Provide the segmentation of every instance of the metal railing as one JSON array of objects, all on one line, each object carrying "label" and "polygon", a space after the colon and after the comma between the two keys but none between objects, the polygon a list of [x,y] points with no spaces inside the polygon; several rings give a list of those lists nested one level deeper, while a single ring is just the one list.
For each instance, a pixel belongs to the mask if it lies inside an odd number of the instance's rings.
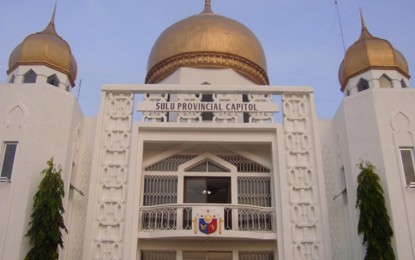
[{"label": "metal railing", "polygon": [[207,204],[203,205],[199,204],[166,204],[168,205],[146,206],[140,208],[139,221],[139,232],[168,231],[191,230],[195,228],[196,222],[200,216],[195,214],[195,210],[204,210],[208,212],[213,208],[217,213],[219,222],[224,233],[227,231],[242,231],[276,233],[276,215],[275,208],[267,207],[261,207],[245,205],[239,205]]}]

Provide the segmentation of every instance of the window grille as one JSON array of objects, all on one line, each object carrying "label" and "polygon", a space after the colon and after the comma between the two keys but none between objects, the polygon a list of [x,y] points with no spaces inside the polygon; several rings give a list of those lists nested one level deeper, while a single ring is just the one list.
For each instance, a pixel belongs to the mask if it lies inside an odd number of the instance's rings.
[{"label": "window grille", "polygon": [[148,175],[144,177],[144,182],[143,205],[145,206],[149,206],[165,204],[172,204],[177,203],[177,188],[178,176],[158,176]]},{"label": "window grille", "polygon": [[179,165],[180,165],[188,161],[189,161],[198,156],[199,155],[174,155],[154,164],[149,166],[144,169],[147,171],[162,172],[166,172],[170,171],[173,172],[177,172]]},{"label": "window grille", "polygon": [[256,206],[267,207],[271,207],[271,192],[270,187],[271,177],[237,177],[238,191],[238,204],[252,205]]},{"label": "window grille", "polygon": [[270,171],[271,170],[251,160],[241,156],[237,155],[218,155],[218,157],[237,167],[237,171],[240,172],[250,172],[265,173],[269,173]]},{"label": "window grille", "polygon": [[230,251],[183,251],[183,260],[231,260],[232,258],[232,252]]},{"label": "window grille", "polygon": [[245,251],[241,251],[240,253],[239,251],[239,260],[274,260],[274,253],[272,252],[263,252],[255,251],[249,252]]},{"label": "window grille", "polygon": [[[246,158],[239,155],[227,154],[222,154],[220,155],[216,155],[220,158],[233,165],[237,167],[237,172],[248,172],[265,173],[269,173],[270,169],[251,160]],[[193,154],[183,154],[181,155],[175,155],[167,158],[161,161],[149,166],[145,168],[146,171],[161,172],[177,172],[178,168],[180,165],[189,161],[198,156],[199,155]]]},{"label": "window grille", "polygon": [[176,252],[174,251],[143,251],[141,254],[141,260],[176,260]]}]

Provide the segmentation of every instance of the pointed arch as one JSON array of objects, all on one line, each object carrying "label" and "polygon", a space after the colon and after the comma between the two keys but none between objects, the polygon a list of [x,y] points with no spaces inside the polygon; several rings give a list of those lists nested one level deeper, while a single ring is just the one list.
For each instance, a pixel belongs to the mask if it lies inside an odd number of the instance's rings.
[{"label": "pointed arch", "polygon": [[410,120],[408,116],[404,113],[402,111],[398,111],[400,112],[395,113],[391,121],[392,127],[394,131],[394,132],[409,131],[410,127]]},{"label": "pointed arch", "polygon": [[60,81],[56,74],[54,74],[50,76],[47,79],[47,83],[54,86],[58,87],[60,83]]},{"label": "pointed arch", "polygon": [[379,79],[380,88],[391,88],[393,87],[393,83],[391,78],[385,74],[383,74]]},{"label": "pointed arch", "polygon": [[179,166],[178,170],[183,172],[188,171],[202,171],[204,168],[206,172],[210,170],[214,171],[231,172],[237,172],[237,170],[236,166],[235,166],[213,154],[206,152]]},{"label": "pointed arch", "polygon": [[22,128],[26,123],[27,119],[26,115],[26,111],[25,107],[21,104],[18,104],[12,107],[6,111],[4,119],[5,126],[8,128],[11,126],[17,126],[18,128]]},{"label": "pointed arch", "polygon": [[37,78],[37,74],[31,69],[25,73],[23,77],[23,83],[36,83]]},{"label": "pointed arch", "polygon": [[362,78],[361,77],[357,85],[357,87],[358,92],[359,92],[369,89],[369,83],[366,79]]}]

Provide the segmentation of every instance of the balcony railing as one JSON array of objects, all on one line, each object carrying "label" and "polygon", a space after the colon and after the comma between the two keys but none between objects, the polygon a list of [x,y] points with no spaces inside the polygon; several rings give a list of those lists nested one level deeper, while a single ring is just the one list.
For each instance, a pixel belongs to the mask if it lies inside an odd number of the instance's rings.
[{"label": "balcony railing", "polygon": [[197,204],[170,204],[164,205],[141,207],[139,219],[139,233],[158,233],[163,236],[170,233],[171,236],[192,236],[202,234],[216,236],[243,236],[241,232],[261,234],[268,234],[274,237],[276,233],[276,215],[275,208],[244,205],[229,205],[207,204],[203,205]]}]

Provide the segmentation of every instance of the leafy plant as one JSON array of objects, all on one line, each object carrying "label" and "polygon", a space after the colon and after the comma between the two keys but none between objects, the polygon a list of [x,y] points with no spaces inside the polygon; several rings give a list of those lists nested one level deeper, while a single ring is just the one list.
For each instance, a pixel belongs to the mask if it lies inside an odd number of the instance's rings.
[{"label": "leafy plant", "polygon": [[30,260],[51,260],[58,259],[59,255],[58,247],[63,248],[62,229],[67,232],[62,215],[64,211],[62,200],[64,196],[64,184],[61,175],[62,170],[59,166],[56,170],[52,157],[47,163],[48,167],[41,172],[44,176],[38,187],[38,190],[34,197],[33,208],[29,225],[29,229],[26,235],[29,239],[31,249],[27,254],[25,259]]},{"label": "leafy plant", "polygon": [[383,190],[381,186],[379,177],[375,172],[375,166],[368,162],[362,162],[357,165],[361,171],[357,179],[358,182],[356,208],[360,209],[360,214],[358,226],[358,233],[363,235],[363,245],[366,246],[366,251],[365,260],[393,260],[395,257],[391,243],[391,238],[394,234],[389,222],[390,219],[388,215],[383,194]]}]

